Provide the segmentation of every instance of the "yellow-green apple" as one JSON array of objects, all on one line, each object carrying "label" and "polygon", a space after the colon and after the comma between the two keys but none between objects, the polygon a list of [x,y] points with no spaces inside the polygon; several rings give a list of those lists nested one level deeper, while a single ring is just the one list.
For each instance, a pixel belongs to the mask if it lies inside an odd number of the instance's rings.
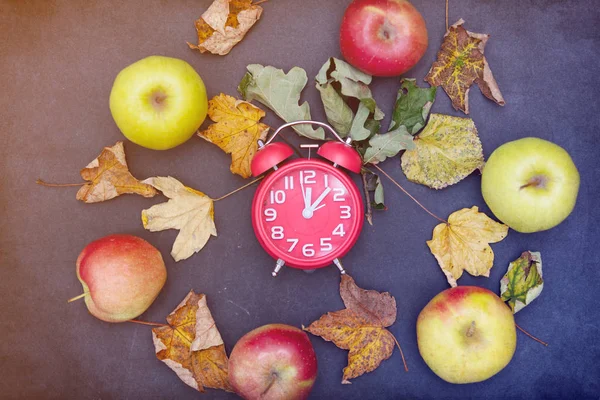
[{"label": "yellow-green apple", "polygon": [[110,95],[110,110],[117,125],[123,134],[132,142],[151,149],[163,150],[172,148],[183,143],[193,136],[206,117],[208,104],[205,86],[199,74],[185,61],[174,58],[159,56],[150,56],[134,63],[121,70],[115,79]]},{"label": "yellow-green apple", "polygon": [[268,324],[253,330],[244,335],[235,345],[230,356],[228,366],[228,374],[229,380],[237,394],[248,400],[260,399],[265,400],[275,399],[280,400],[304,399],[308,397],[316,378],[317,372],[317,360],[311,343],[306,333],[295,327],[282,324]]},{"label": "yellow-green apple", "polygon": [[158,295],[166,280],[167,272],[160,252],[148,242],[136,236],[119,234],[104,237],[88,244],[79,255],[76,262],[76,268],[77,276],[83,287],[85,303],[90,313],[99,319],[109,322],[123,322],[134,318],[145,312]]},{"label": "yellow-green apple", "polygon": [[516,334],[514,318],[511,310],[496,294],[484,288],[472,286],[459,286],[442,291],[437,295],[424,307],[417,319],[417,338],[419,351],[425,362],[437,376],[450,383],[470,383],[482,381],[491,377],[503,369],[512,359],[516,346]]},{"label": "yellow-green apple", "polygon": [[414,66],[423,57],[428,45],[428,35],[424,19],[417,9],[407,0],[354,0],[347,8],[343,17],[340,30],[340,46],[343,57],[353,66],[369,74],[377,76],[399,76]]},{"label": "yellow-green apple", "polygon": [[578,170],[568,153],[561,147],[551,142],[538,138],[528,137],[503,144],[492,153],[484,167],[482,175],[482,193],[486,203],[497,218],[514,230],[526,233],[535,232],[549,229],[561,223],[572,211],[576,202],[580,181]]}]

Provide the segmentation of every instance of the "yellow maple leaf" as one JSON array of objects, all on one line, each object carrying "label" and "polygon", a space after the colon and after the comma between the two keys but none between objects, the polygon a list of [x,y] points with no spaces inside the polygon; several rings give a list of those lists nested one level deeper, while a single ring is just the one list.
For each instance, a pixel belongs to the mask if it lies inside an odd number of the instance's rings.
[{"label": "yellow maple leaf", "polygon": [[162,361],[178,375],[182,381],[197,390],[203,392],[205,387],[233,391],[227,376],[228,372],[227,367],[228,361],[223,342],[214,320],[207,305],[205,295],[191,291],[186,297],[167,318],[168,325],[151,329],[157,358]]},{"label": "yellow maple leaf", "polygon": [[438,114],[431,114],[429,122],[414,141],[415,149],[405,151],[401,158],[403,171],[409,180],[436,189],[440,189],[459,182],[478,168],[482,167],[484,162],[482,146],[474,122],[470,119]]},{"label": "yellow maple leaf", "polygon": [[158,193],[152,186],[139,181],[129,172],[125,157],[123,142],[119,141],[113,147],[105,147],[99,156],[85,167],[80,172],[83,179],[89,182],[82,186],[77,193],[76,198],[87,203],[99,202],[111,199],[125,193],[138,194],[147,197],[152,197]]},{"label": "yellow maple leaf", "polygon": [[215,0],[195,23],[198,37],[198,45],[187,42],[188,46],[193,49],[196,49],[203,53],[207,51],[213,54],[224,55],[228,54],[234,46],[242,40],[245,35],[261,16],[262,12],[262,7],[252,4],[252,0]]},{"label": "yellow maple leaf", "polygon": [[476,82],[483,94],[500,105],[504,106],[505,102],[484,55],[485,47],[490,35],[469,32],[462,26],[464,22],[461,18],[456,24],[452,25],[446,33],[437,57],[425,79],[429,83],[433,86],[442,86],[452,101],[453,107],[469,115],[469,103],[468,98],[471,85]]},{"label": "yellow maple leaf", "polygon": [[493,265],[494,254],[488,243],[495,243],[504,239],[508,233],[508,226],[494,221],[483,213],[479,212],[478,207],[474,206],[470,209],[465,208],[452,213],[448,219],[448,223],[441,223],[434,228],[432,239],[426,242],[447,278],[449,284],[453,287],[457,286],[457,281],[465,270],[473,276],[489,276],[489,272]]},{"label": "yellow maple leaf", "polygon": [[386,292],[382,293],[372,290],[365,290],[358,287],[348,274],[342,276],[340,286],[340,294],[346,308],[342,310],[327,313],[304,329],[312,334],[320,336],[325,340],[333,342],[337,347],[348,350],[348,364],[343,371],[342,383],[349,384],[349,380],[376,369],[381,363],[392,355],[395,345],[399,346],[394,336],[385,328],[392,325],[396,319],[396,302],[393,296]]},{"label": "yellow maple leaf", "polygon": [[208,116],[216,123],[211,125],[204,131],[198,133],[199,136],[215,144],[227,153],[232,155],[231,172],[246,178],[252,175],[250,167],[252,159],[257,151],[259,139],[264,140],[269,130],[268,126],[258,121],[266,115],[264,111],[249,103],[224,94],[219,94],[209,101]]},{"label": "yellow maple leaf", "polygon": [[185,186],[173,177],[152,177],[144,181],[160,191],[169,198],[168,202],[152,206],[151,208],[142,211],[142,220],[144,228],[153,232],[169,229],[176,229],[180,230],[174,243],[171,254],[175,261],[186,259],[203,248],[211,236],[217,236],[216,228],[214,222],[214,209],[213,200],[203,193]]}]

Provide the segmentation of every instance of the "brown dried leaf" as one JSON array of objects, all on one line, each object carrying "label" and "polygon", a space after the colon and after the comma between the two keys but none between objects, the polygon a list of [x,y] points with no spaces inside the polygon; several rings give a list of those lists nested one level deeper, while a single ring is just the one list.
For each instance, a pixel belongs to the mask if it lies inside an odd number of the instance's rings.
[{"label": "brown dried leaf", "polygon": [[246,178],[251,177],[251,162],[258,149],[258,139],[264,140],[269,130],[268,126],[258,121],[266,115],[263,110],[249,103],[224,94],[219,94],[209,101],[208,115],[215,123],[211,125],[205,130],[198,133],[199,136],[218,146],[224,151],[232,155],[231,172]]},{"label": "brown dried leaf", "polygon": [[152,197],[158,193],[152,186],[141,182],[134,178],[128,169],[125,157],[123,142],[119,141],[113,147],[105,147],[97,158],[87,165],[80,173],[83,179],[89,182],[82,186],[77,193],[76,198],[87,203],[92,203],[105,201],[126,193],[137,194],[147,197]]},{"label": "brown dried leaf", "polygon": [[376,369],[382,361],[389,358],[392,354],[396,340],[392,334],[385,328],[390,326],[395,322],[397,311],[395,298],[386,292],[382,293],[372,290],[365,290],[358,287],[348,274],[342,276],[340,287],[340,294],[347,309],[327,313],[304,329],[312,334],[319,336],[327,341],[331,341],[340,348],[349,350],[348,361],[348,366],[344,369],[342,383],[347,384],[349,380]]},{"label": "brown dried leaf", "polygon": [[262,13],[262,7],[252,4],[252,0],[215,0],[195,23],[198,36],[198,46],[187,42],[188,46],[192,49],[196,49],[203,53],[207,51],[214,54],[225,55],[229,53],[234,46],[242,40],[245,35],[260,17]]},{"label": "brown dried leaf", "polygon": [[433,64],[425,80],[433,86],[442,86],[450,98],[455,109],[463,111],[465,114],[469,114],[469,105],[468,98],[471,85],[476,82],[485,96],[502,106],[506,104],[504,100],[487,62],[484,56],[485,45],[486,45],[490,35],[469,32],[462,26],[464,22],[461,18],[456,24],[452,25],[446,33],[441,48],[437,55],[437,59]]},{"label": "brown dried leaf", "polygon": [[172,369],[185,383],[203,393],[205,387],[233,391],[227,377],[227,357],[222,339],[206,303],[206,297],[202,294],[197,294],[191,291],[186,297],[167,318],[168,326],[153,328],[153,340],[157,357]]}]

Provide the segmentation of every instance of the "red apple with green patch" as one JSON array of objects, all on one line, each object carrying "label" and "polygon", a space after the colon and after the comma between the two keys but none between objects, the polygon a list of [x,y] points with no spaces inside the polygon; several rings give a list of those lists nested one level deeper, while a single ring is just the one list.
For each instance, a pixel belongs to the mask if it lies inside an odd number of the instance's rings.
[{"label": "red apple with green patch", "polygon": [[502,370],[512,359],[516,346],[516,332],[513,314],[509,307],[494,293],[484,288],[473,286],[457,286],[443,291],[434,297],[423,309],[417,318],[417,338],[419,351],[425,362],[437,376],[448,382],[457,384],[478,382],[488,379]]},{"label": "red apple with green patch", "polygon": [[407,0],[354,0],[347,8],[343,17],[340,30],[340,46],[342,54],[346,61],[360,70],[371,75],[388,77],[400,75],[412,68],[422,57],[425,53],[428,45],[428,35],[424,19],[417,9]]},{"label": "red apple with green patch", "polygon": [[119,234],[104,237],[88,244],[79,255],[76,264],[77,276],[83,287],[84,293],[70,300],[83,297],[86,305],[90,313],[101,320],[109,322],[123,322],[134,318],[142,314],[153,302],[166,282],[167,272],[160,252],[148,242],[136,236]]},{"label": "red apple with green patch", "polygon": [[238,395],[249,400],[259,399],[264,400],[276,399],[281,400],[287,400],[306,399],[311,391],[317,375],[317,359],[312,345],[306,333],[295,327],[282,324],[268,324],[253,330],[244,335],[235,345],[230,356],[228,366],[228,375],[230,383]]}]

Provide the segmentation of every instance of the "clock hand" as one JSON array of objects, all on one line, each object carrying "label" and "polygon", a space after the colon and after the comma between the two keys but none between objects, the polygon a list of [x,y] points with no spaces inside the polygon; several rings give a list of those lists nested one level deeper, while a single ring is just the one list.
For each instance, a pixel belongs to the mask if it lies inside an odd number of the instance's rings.
[{"label": "clock hand", "polygon": [[315,201],[310,207],[310,210],[313,211],[324,206],[318,207],[319,205],[329,193],[332,189],[329,187],[327,187],[324,191]]},{"label": "clock hand", "polygon": [[304,181],[302,172],[300,172],[300,183],[304,204],[304,210],[306,210],[310,208],[311,201],[312,189],[308,188],[305,190],[303,182]]}]

